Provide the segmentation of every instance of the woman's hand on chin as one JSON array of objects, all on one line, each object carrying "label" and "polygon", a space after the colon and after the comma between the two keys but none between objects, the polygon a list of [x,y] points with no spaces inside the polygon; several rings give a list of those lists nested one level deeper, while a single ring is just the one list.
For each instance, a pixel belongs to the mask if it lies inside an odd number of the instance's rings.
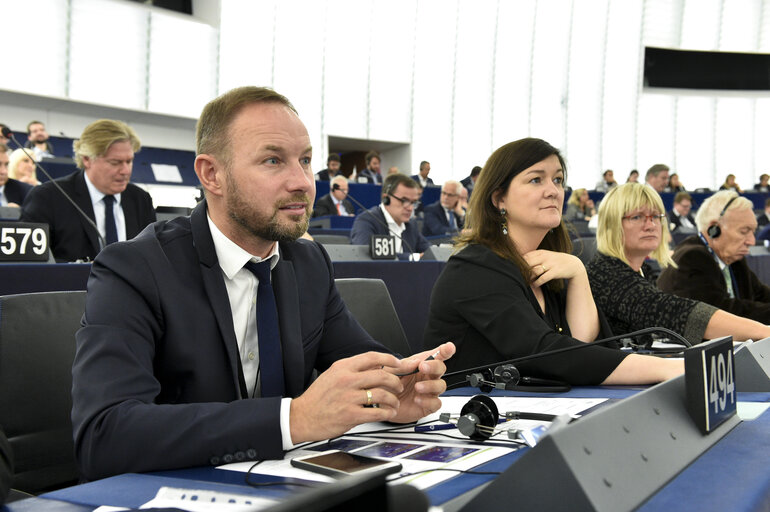
[{"label": "woman's hand on chin", "polygon": [[541,286],[554,279],[572,279],[577,276],[586,276],[585,268],[580,260],[576,257],[570,254],[543,250],[535,250],[523,255],[523,257],[530,266],[535,277],[534,281],[530,284],[534,286]]}]

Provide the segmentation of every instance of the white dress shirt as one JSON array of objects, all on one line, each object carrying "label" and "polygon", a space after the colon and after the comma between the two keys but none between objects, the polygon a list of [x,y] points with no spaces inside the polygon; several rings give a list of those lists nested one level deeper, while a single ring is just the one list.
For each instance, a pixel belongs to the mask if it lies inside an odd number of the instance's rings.
[{"label": "white dress shirt", "polygon": [[[106,194],[99,191],[93,184],[86,173],[84,173],[85,180],[91,200],[96,222],[99,232],[105,240],[107,236],[105,226],[105,204],[103,200]],[[125,216],[121,204],[121,194],[114,194],[115,201],[113,204],[113,211],[117,229],[118,241],[126,241],[126,235]]]}]

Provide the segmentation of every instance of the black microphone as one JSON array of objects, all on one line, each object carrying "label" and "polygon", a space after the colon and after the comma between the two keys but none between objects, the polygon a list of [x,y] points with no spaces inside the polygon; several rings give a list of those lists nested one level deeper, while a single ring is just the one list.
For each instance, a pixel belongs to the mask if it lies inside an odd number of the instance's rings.
[{"label": "black microphone", "polygon": [[36,168],[40,170],[63,195],[89,224],[94,228],[102,248],[106,247],[107,244],[105,239],[101,234],[96,223],[83,211],[67,193],[52,177],[20,143],[15,137],[12,131],[7,127],[2,127],[2,135],[11,140],[35,163]]},{"label": "black microphone", "polygon": [[[443,378],[466,374],[466,380],[471,382],[472,386],[481,388],[485,387],[490,390],[496,388],[505,389],[510,386],[518,385],[518,371],[513,364],[551,356],[570,351],[627,338],[631,338],[656,333],[662,333],[679,342],[686,347],[692,347],[689,341],[677,333],[663,327],[651,327],[590,342],[538,353],[452,372],[444,374]],[[495,379],[495,385],[484,378],[483,374],[473,373],[481,371],[493,375]]]},{"label": "black microphone", "polygon": [[[347,192],[345,192],[345,196],[351,200],[360,208],[364,211],[364,214],[368,213],[378,222],[386,228],[388,232],[400,240],[412,254],[415,252],[411,246],[399,235],[392,231],[388,224],[380,219],[375,215],[370,212],[369,209],[357,200]],[[332,191],[340,190],[340,185],[336,183],[332,185]]]}]

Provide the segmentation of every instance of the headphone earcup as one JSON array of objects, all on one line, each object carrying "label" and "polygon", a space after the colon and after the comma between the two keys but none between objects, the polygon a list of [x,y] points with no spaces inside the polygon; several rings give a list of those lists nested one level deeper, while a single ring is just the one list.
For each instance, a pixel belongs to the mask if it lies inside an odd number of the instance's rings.
[{"label": "headphone earcup", "polygon": [[382,204],[386,206],[388,206],[389,205],[391,201],[390,196],[386,195],[385,195],[382,200]]},{"label": "headphone earcup", "polygon": [[707,233],[711,239],[718,238],[721,234],[721,229],[719,225],[718,224],[714,224],[707,229]]}]

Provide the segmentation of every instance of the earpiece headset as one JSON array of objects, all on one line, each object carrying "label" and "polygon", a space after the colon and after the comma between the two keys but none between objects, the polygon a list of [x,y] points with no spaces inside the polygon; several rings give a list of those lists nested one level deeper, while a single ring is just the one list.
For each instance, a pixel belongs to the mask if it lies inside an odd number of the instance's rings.
[{"label": "earpiece headset", "polygon": [[719,237],[721,234],[721,228],[718,223],[720,219],[721,220],[731,203],[739,197],[741,197],[736,195],[729,200],[726,204],[721,211],[719,216],[717,220],[717,224],[712,225],[708,227],[707,232],[710,238],[714,239]]},{"label": "earpiece headset", "polygon": [[383,185],[382,195],[383,193],[382,204],[386,206],[391,204],[391,198],[390,196],[393,192],[395,188],[393,184],[397,180],[391,180],[387,185],[387,187]]}]

